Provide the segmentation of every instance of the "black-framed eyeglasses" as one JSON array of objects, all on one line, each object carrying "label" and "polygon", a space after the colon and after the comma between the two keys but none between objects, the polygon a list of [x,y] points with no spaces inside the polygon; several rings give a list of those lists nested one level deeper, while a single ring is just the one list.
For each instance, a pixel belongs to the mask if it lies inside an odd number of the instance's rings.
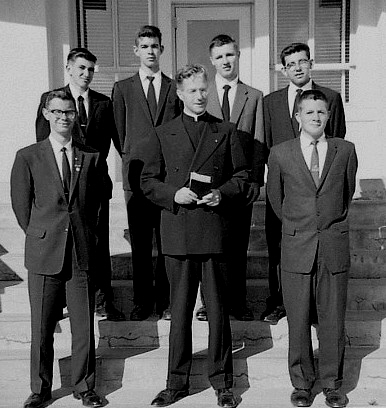
[{"label": "black-framed eyeglasses", "polygon": [[311,60],[305,59],[301,59],[297,62],[291,62],[289,63],[284,67],[288,70],[295,70],[297,66],[300,66],[301,68],[305,68],[309,66],[311,62]]},{"label": "black-framed eyeglasses", "polygon": [[54,110],[49,110],[55,117],[59,118],[63,117],[64,114],[66,118],[70,119],[74,119],[76,115],[76,110],[67,110],[65,111],[57,109],[52,109]]}]

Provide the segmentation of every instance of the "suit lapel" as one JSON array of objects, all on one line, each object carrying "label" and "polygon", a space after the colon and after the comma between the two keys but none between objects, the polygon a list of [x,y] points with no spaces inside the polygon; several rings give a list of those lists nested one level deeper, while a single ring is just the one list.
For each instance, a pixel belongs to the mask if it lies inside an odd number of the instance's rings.
[{"label": "suit lapel", "polygon": [[222,120],[223,120],[223,115],[220,102],[219,99],[217,89],[215,82],[211,82],[208,89],[208,100],[207,109],[209,113],[218,118]]},{"label": "suit lapel", "polygon": [[160,93],[158,102],[157,106],[157,110],[156,117],[154,123],[157,124],[159,119],[160,114],[163,110],[163,107],[165,103],[168,94],[171,86],[171,80],[163,74],[162,74]]},{"label": "suit lapel", "polygon": [[87,120],[86,133],[87,131],[91,120],[92,120],[94,112],[98,104],[98,100],[95,98],[95,94],[90,88],[89,93],[89,104],[88,111]]},{"label": "suit lapel", "polygon": [[146,97],[143,90],[142,84],[140,78],[139,73],[137,73],[131,78],[132,82],[133,90],[133,94],[138,96],[138,99],[145,113],[145,114],[150,121],[153,122],[148,105]]},{"label": "suit lapel", "polygon": [[248,98],[248,90],[246,86],[240,81],[239,81],[237,85],[235,98],[234,103],[232,109],[230,120],[233,123],[238,123],[240,117],[246,102]]},{"label": "suit lapel", "polygon": [[80,173],[83,165],[84,158],[84,154],[74,142],[73,145],[73,160],[72,167],[71,186],[69,198],[69,202],[71,202],[73,197],[73,193],[78,182]]},{"label": "suit lapel", "polygon": [[293,160],[294,165],[297,165],[299,169],[302,173],[307,181],[312,184],[312,185],[316,190],[316,186],[315,184],[308,166],[304,158],[301,148],[300,138],[296,138],[295,140],[294,138],[294,143],[292,144]]},{"label": "suit lapel", "polygon": [[337,151],[337,146],[334,142],[334,141],[328,138],[327,139],[328,146],[324,165],[320,180],[319,187],[319,189],[322,185],[327,175],[336,155]]}]

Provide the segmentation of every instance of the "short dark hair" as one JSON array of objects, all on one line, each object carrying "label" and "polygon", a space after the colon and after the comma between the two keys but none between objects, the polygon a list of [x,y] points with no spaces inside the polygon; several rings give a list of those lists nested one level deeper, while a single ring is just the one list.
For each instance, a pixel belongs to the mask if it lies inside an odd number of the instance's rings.
[{"label": "short dark hair", "polygon": [[190,78],[191,76],[195,76],[202,75],[206,81],[208,80],[208,76],[206,68],[203,65],[199,64],[188,64],[178,70],[175,76],[176,83],[178,88],[182,87],[183,80],[186,79]]},{"label": "short dark hair", "polygon": [[145,37],[154,38],[158,38],[160,46],[161,44],[162,46],[162,35],[160,30],[158,27],[150,25],[143,25],[145,26],[141,26],[136,35],[135,42],[135,43],[137,47],[139,43],[139,39]]},{"label": "short dark hair", "polygon": [[302,92],[299,99],[298,104],[298,108],[304,100],[320,100],[324,101],[328,109],[328,100],[326,96],[322,91],[315,89],[310,89],[312,90],[307,90]]},{"label": "short dark hair", "polygon": [[44,105],[46,109],[48,109],[51,101],[54,99],[60,99],[64,101],[71,101],[73,104],[75,109],[76,106],[75,101],[71,94],[62,90],[53,90],[55,91],[50,91],[47,96]]},{"label": "short dark hair", "polygon": [[95,64],[97,60],[97,57],[88,50],[89,49],[79,47],[77,48],[72,48],[67,57],[67,63],[75,61],[78,58],[83,58]]},{"label": "short dark hair", "polygon": [[234,39],[228,35],[224,34],[220,34],[220,35],[215,36],[211,41],[209,45],[209,53],[215,47],[220,47],[227,44],[233,44],[237,52],[238,50],[238,45]]},{"label": "short dark hair", "polygon": [[304,43],[296,42],[289,45],[283,49],[280,55],[281,62],[284,67],[286,63],[285,58],[285,57],[290,55],[294,53],[305,51],[308,59],[310,59],[310,50],[308,45]]}]

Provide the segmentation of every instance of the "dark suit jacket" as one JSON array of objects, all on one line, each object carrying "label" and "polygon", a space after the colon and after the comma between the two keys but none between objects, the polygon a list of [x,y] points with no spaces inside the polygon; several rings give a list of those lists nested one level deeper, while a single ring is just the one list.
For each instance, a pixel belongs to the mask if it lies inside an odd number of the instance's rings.
[{"label": "dark suit jacket", "polygon": [[[263,148],[264,142],[263,105],[263,93],[259,90],[251,87],[239,81],[237,87],[235,98],[230,119],[230,123],[235,123],[248,158],[251,162],[252,171],[251,176],[252,181],[257,182],[260,186],[264,185],[264,169],[265,165]],[[207,111],[214,116],[222,120],[224,119],[215,82],[209,84]]]},{"label": "dark suit jacket", "polygon": [[[144,193],[152,202],[163,208],[161,215],[161,229],[162,249],[164,254],[175,255],[208,254],[221,253],[228,249],[229,231],[229,222],[232,212],[232,204],[234,200],[243,199],[249,187],[249,177],[248,164],[236,133],[235,125],[222,122],[208,114],[206,131],[201,137],[196,152],[192,142],[184,127],[181,116],[151,132],[142,147],[141,152],[144,165],[141,181],[141,186]],[[194,205],[180,206],[174,202],[174,196],[177,190],[188,185],[191,170],[212,177],[212,187],[221,190],[222,199],[218,207],[198,206]]]},{"label": "dark suit jacket", "polygon": [[50,275],[58,274],[62,270],[68,233],[72,231],[79,268],[85,270],[91,269],[95,261],[96,227],[98,219],[98,214],[103,193],[107,194],[104,181],[105,174],[102,159],[97,151],[73,141],[74,156],[71,189],[68,204],[65,197],[62,182],[50,141],[48,139],[22,149],[17,152],[11,175],[11,194],[12,206],[19,224],[26,234],[25,251],[25,266],[31,273]]},{"label": "dark suit jacket", "polygon": [[[266,158],[267,161],[270,148],[273,146],[296,137],[292,126],[288,103],[288,85],[287,87],[271,93],[264,97],[264,119]],[[344,138],[346,131],[344,108],[340,94],[328,88],[320,86],[313,82],[313,88],[322,91],[327,97],[330,113],[330,117],[325,130],[326,136]]]},{"label": "dark suit jacket", "polygon": [[355,179],[357,168],[357,158],[354,145],[350,142],[335,138],[328,139],[328,148],[325,162],[318,189],[315,185],[302,153],[299,138],[272,147],[268,163],[268,176],[267,189],[268,197],[273,209],[282,222],[282,269],[288,272],[301,273],[309,273],[314,263],[316,254],[325,264],[331,273],[335,273],[348,270],[350,263],[348,213],[350,203],[355,190]]},{"label": "dark suit jacket", "polygon": [[139,75],[138,73],[133,76],[124,80],[116,82],[112,92],[112,96],[115,119],[119,135],[122,151],[122,164],[123,186],[124,190],[131,190],[129,179],[129,172],[130,162],[132,157],[131,153],[133,149],[154,127],[165,123],[176,117],[180,112],[180,103],[176,93],[175,82],[162,73],[162,79],[156,117],[153,122],[148,106],[146,97],[143,90]]}]

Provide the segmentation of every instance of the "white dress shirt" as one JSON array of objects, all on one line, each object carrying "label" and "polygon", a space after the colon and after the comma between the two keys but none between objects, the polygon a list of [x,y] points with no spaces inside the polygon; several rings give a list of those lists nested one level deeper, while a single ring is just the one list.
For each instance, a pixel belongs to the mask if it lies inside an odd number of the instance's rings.
[{"label": "white dress shirt", "polygon": [[[152,74],[153,78],[154,76],[153,85],[155,90],[155,94],[157,103],[158,105],[159,100],[161,85],[162,78],[161,74],[161,70],[160,70],[156,73]],[[144,93],[146,97],[147,97],[150,80],[147,78],[148,74],[141,69],[139,69],[139,74]]]},{"label": "white dress shirt", "polygon": [[309,81],[309,82],[302,87],[298,87],[291,82],[290,83],[288,89],[288,100],[289,112],[291,118],[292,116],[293,110],[296,97],[298,88],[303,90],[301,91],[311,90],[312,88],[312,80]]},{"label": "white dress shirt", "polygon": [[59,171],[62,180],[63,182],[63,167],[62,169],[63,152],[60,150],[64,147],[66,148],[66,153],[70,166],[70,170],[72,174],[73,169],[72,168],[73,158],[72,139],[65,145],[64,146],[55,139],[50,133],[49,139],[54,153],[54,154]]},{"label": "white dress shirt", "polygon": [[[311,164],[311,160],[312,152],[314,147],[312,143],[315,139],[301,131],[300,137],[300,141],[302,153],[305,161],[310,170]],[[319,159],[319,177],[321,177],[326,157],[328,145],[326,138],[324,133],[318,140],[317,147]]]},{"label": "white dress shirt", "polygon": [[230,111],[231,115],[235,99],[238,81],[238,76],[233,80],[232,81],[228,81],[218,74],[216,74],[215,77],[216,88],[218,93],[218,97],[220,102],[220,105],[222,105],[224,92],[225,92],[223,88],[226,84],[230,86],[230,88],[228,92],[228,96]]},{"label": "white dress shirt", "polygon": [[84,93],[80,94],[77,89],[70,84],[69,83],[70,90],[73,97],[76,103],[76,108],[79,114],[78,97],[81,96],[82,96],[84,100],[84,105],[86,110],[87,118],[89,115],[89,87]]}]

